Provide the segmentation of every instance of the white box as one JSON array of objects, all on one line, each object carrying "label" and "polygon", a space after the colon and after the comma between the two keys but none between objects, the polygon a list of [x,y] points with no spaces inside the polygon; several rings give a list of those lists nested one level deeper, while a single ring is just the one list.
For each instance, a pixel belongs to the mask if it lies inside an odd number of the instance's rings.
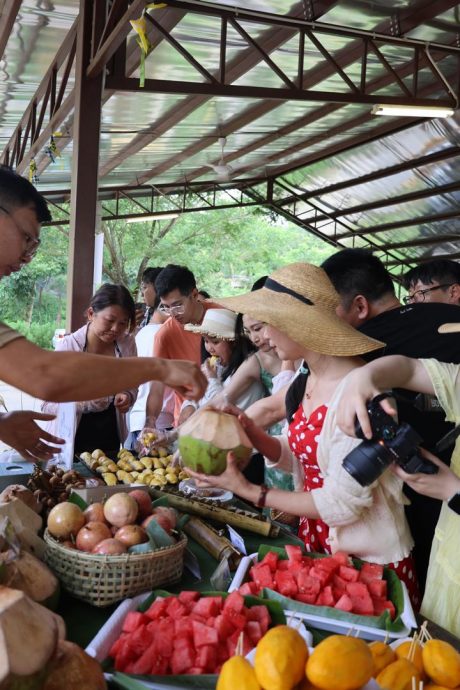
[{"label": "white box", "polygon": [[114,494],[122,492],[128,492],[134,489],[140,489],[150,494],[148,487],[143,484],[131,484],[129,485],[121,484],[112,486],[104,485],[94,487],[90,487],[78,489],[72,489],[72,493],[74,493],[83,499],[87,504],[98,502]]}]

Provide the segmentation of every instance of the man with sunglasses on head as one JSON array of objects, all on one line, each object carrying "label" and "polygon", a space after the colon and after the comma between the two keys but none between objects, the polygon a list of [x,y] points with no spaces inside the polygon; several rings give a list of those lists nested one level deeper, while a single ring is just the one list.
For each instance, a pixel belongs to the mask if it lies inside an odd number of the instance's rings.
[{"label": "man with sunglasses on head", "polygon": [[404,274],[403,279],[403,284],[409,293],[404,299],[405,304],[414,304],[423,302],[427,303],[432,302],[456,305],[460,306],[460,264],[452,260],[441,259],[428,262],[415,267]]},{"label": "man with sunglasses on head", "polygon": [[[174,362],[137,357],[117,358],[71,352],[51,352],[38,347],[0,321],[0,379],[9,384],[35,397],[55,402],[88,400],[114,394],[119,390],[136,386],[146,381],[158,380],[172,387],[186,397],[199,400],[205,391],[207,382],[199,367],[189,362]],[[40,244],[40,228],[42,223],[50,221],[51,217],[45,200],[30,183],[7,166],[0,165],[0,279],[18,271],[32,260]],[[35,420],[51,420],[53,416],[27,411],[0,414],[0,439],[15,449],[28,461],[48,460],[60,450],[59,446],[63,441],[40,428]]]},{"label": "man with sunglasses on head", "polygon": [[[153,356],[168,359],[177,359],[188,360],[200,366],[202,361],[202,339],[200,335],[184,329],[185,325],[190,323],[200,325],[207,310],[219,308],[218,304],[208,301],[200,301],[194,275],[187,267],[173,264],[169,264],[160,272],[155,282],[155,291],[160,300],[159,311],[169,317],[155,336],[153,351]],[[147,400],[146,417],[146,428],[154,428],[162,406],[164,387],[161,383],[154,381],[151,385],[150,392]],[[176,391],[175,412],[175,419],[177,423],[184,396]]]}]

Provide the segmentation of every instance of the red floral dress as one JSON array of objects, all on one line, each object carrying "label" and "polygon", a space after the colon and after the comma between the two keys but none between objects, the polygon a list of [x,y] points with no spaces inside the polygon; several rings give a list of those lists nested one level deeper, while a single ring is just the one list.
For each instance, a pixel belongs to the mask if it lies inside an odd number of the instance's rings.
[{"label": "red floral dress", "polygon": [[[304,491],[309,492],[322,486],[324,478],[317,463],[317,450],[319,435],[321,431],[327,411],[327,406],[323,405],[315,409],[307,420],[302,406],[300,404],[289,426],[288,439],[291,450],[304,467]],[[329,527],[323,520],[303,517],[300,519],[298,535],[305,542],[306,551],[330,554],[331,550],[329,543]],[[420,603],[420,597],[413,558],[409,556],[399,562],[386,564],[389,568],[393,569],[401,580],[406,584],[412,604],[418,610]]]}]

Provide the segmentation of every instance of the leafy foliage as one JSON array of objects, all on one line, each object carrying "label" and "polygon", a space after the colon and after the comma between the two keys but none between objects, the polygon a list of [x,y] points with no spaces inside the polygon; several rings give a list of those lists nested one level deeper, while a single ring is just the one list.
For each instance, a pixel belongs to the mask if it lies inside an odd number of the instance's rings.
[{"label": "leafy foliage", "polygon": [[[120,220],[103,221],[104,242],[103,281],[125,284],[137,296],[142,271],[148,266],[164,266],[170,262],[188,266],[195,274],[198,286],[207,290],[214,297],[238,293],[248,289],[256,279],[287,263],[303,261],[319,264],[336,250],[298,227],[259,208],[247,207],[183,214],[178,218],[131,223]],[[1,319],[12,325],[14,324],[32,340],[48,348],[55,328],[64,326],[69,238],[67,225],[48,226],[42,230],[42,245],[33,262],[0,283],[0,301]],[[140,209],[128,200],[119,208],[123,213],[136,214]],[[160,200],[156,210],[164,209],[164,201]],[[104,211],[114,210],[107,201]]]}]

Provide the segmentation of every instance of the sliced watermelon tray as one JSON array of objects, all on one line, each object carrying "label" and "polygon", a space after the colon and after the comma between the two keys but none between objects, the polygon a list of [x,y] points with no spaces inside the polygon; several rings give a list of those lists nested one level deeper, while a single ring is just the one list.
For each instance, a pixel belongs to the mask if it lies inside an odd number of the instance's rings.
[{"label": "sliced watermelon tray", "polygon": [[259,596],[266,600],[277,601],[288,614],[301,618],[313,628],[344,633],[352,628],[363,637],[368,639],[397,638],[407,636],[416,623],[406,588],[393,571],[382,566],[351,559],[345,554],[338,553],[333,556],[326,556],[322,554],[304,554],[300,546],[288,544],[283,548],[262,545],[257,553],[242,560],[228,591]]},{"label": "sliced watermelon tray", "polygon": [[114,679],[120,674],[134,675],[138,679],[149,680],[179,677],[182,687],[187,678],[208,676],[212,688],[223,663],[234,654],[240,637],[244,656],[253,649],[270,626],[287,623],[279,602],[264,601],[257,597],[225,592],[200,593],[193,591],[184,591],[175,596],[159,589],[134,608],[124,610],[122,615],[116,616],[116,626],[109,631],[103,654],[96,652],[97,659],[107,656],[104,665],[109,672],[115,671]]}]

